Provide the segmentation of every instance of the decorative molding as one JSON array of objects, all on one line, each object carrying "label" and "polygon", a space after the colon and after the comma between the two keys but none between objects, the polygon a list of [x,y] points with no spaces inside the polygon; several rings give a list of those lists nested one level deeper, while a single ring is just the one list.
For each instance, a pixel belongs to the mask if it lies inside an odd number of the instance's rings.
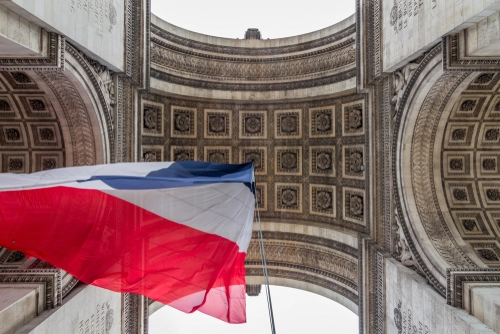
[{"label": "decorative molding", "polygon": [[162,29],[155,25],[151,25],[151,32],[155,35],[170,42],[189,48],[200,50],[206,52],[224,54],[251,56],[265,56],[299,52],[320,47],[340,41],[352,35],[356,32],[356,27],[354,24],[334,34],[311,41],[285,46],[278,47],[258,48],[233,47],[216,45],[197,41],[189,39],[173,34]]},{"label": "decorative molding", "polygon": [[[357,293],[354,292],[338,284],[334,281],[323,278],[328,276],[320,272],[314,274],[324,276],[322,277],[297,271],[287,270],[285,268],[291,268],[296,269],[291,265],[283,265],[283,268],[268,268],[268,272],[269,276],[279,278],[286,278],[313,284],[325,288],[341,295],[345,297],[357,305],[359,302]],[[247,267],[246,272],[246,276],[253,276],[262,277],[262,269],[259,267],[255,267]],[[256,262],[256,266],[260,264]]]},{"label": "decorative molding", "polygon": [[274,83],[253,83],[249,84],[243,83],[230,83],[209,81],[205,81],[181,77],[151,68],[151,77],[163,81],[175,84],[197,88],[220,90],[241,91],[261,91],[284,90],[288,90],[308,88],[332,84],[348,80],[356,76],[356,69],[352,69],[330,76],[322,77],[315,79],[288,82]]},{"label": "decorative molding", "polygon": [[37,269],[15,270],[4,270],[0,269],[0,284],[5,283],[43,283],[45,286],[45,309],[52,309],[61,305],[62,305],[62,271],[59,269]]},{"label": "decorative molding", "polygon": [[500,57],[474,57],[465,55],[465,31],[461,31],[460,33],[450,35],[443,37],[442,43],[443,45],[443,69],[446,71],[479,71],[483,72],[492,71],[500,71]]},{"label": "decorative molding", "polygon": [[[46,47],[48,51],[47,56],[40,56],[28,57],[14,58],[0,57],[0,70],[11,71],[44,71],[49,70],[64,71],[65,65],[65,57],[64,53],[65,49],[65,37],[55,33],[51,32],[47,34]],[[42,28],[42,34],[47,33]]]},{"label": "decorative molding", "polygon": [[[314,245],[318,247],[323,247],[332,249],[332,250],[344,253],[354,259],[358,259],[358,250],[356,248],[341,242],[316,236],[307,235],[303,234],[287,232],[263,231],[262,234],[264,239],[267,240],[284,241]],[[254,231],[252,235],[252,240],[256,240],[259,238],[258,233]]]},{"label": "decorative molding", "polygon": [[448,305],[459,308],[464,308],[463,302],[465,283],[490,283],[495,282],[500,283],[500,269],[468,268],[463,268],[459,269],[453,268],[449,268],[447,271],[447,281],[446,298]]},{"label": "decorative molding", "polygon": [[301,58],[296,60],[291,60],[273,61],[269,60],[263,61],[255,61],[252,59],[207,59],[203,57],[177,53],[170,50],[157,44],[152,44],[151,53],[151,62],[160,66],[166,70],[174,70],[182,73],[186,73],[203,76],[207,76],[213,80],[226,80],[229,78],[239,79],[244,78],[249,81],[270,81],[289,80],[295,77],[301,78],[310,77],[314,74],[329,72],[335,69],[341,70],[355,62],[355,49],[351,45],[331,52],[312,57]]}]

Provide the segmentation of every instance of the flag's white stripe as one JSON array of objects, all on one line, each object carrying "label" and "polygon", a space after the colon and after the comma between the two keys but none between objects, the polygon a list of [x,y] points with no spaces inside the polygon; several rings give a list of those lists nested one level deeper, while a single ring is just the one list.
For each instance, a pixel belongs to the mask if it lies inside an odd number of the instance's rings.
[{"label": "flag's white stripe", "polygon": [[240,183],[218,183],[206,185],[180,188],[137,190],[102,190],[105,192],[174,222],[211,234],[215,234],[237,243],[241,252],[246,252],[251,238],[253,218],[254,196],[248,187]]},{"label": "flag's white stripe", "polygon": [[15,189],[25,189],[49,186],[64,185],[69,186],[72,182],[74,186],[80,188],[89,188],[86,186],[80,186],[74,182],[80,180],[85,180],[89,179],[93,176],[104,176],[108,175],[125,176],[136,176],[143,177],[154,171],[169,167],[174,162],[156,162],[154,163],[124,163],[64,168],[57,169],[29,174],[0,174],[0,190]]}]

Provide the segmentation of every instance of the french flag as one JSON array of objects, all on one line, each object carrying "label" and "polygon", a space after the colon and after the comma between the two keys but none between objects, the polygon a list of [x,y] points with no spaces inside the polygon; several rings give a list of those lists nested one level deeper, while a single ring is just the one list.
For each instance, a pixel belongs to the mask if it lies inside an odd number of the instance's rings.
[{"label": "french flag", "polygon": [[65,168],[30,174],[0,174],[0,245],[46,261],[65,270],[83,282],[115,291],[141,294],[185,312],[199,311],[230,323],[246,323],[245,298],[245,273],[244,262],[252,231],[254,204],[252,164],[228,165],[189,161],[191,162],[128,163]]}]

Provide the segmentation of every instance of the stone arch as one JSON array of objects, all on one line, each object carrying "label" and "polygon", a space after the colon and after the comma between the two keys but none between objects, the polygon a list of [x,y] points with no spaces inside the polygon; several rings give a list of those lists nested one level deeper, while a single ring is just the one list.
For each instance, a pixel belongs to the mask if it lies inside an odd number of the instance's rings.
[{"label": "stone arch", "polygon": [[[473,241],[475,237],[483,239],[488,237],[481,234],[480,219],[485,231],[491,232],[493,225],[485,221],[487,216],[491,218],[487,208],[481,207],[479,198],[474,205],[462,206],[459,200],[452,202],[453,185],[456,185],[457,192],[477,191],[464,196],[479,197],[476,170],[474,147],[479,140],[472,121],[463,115],[457,117],[457,112],[464,105],[464,113],[470,113],[479,123],[492,104],[492,98],[485,95],[494,94],[483,90],[494,90],[496,86],[496,73],[480,78],[483,73],[468,71],[444,71],[442,65],[441,45],[437,45],[419,64],[413,64],[410,82],[401,98],[398,112],[395,117],[397,131],[393,146],[396,171],[396,220],[414,258],[406,265],[415,265],[444,296],[448,268],[472,268],[485,267],[498,261],[485,261],[479,257],[483,253],[488,257],[499,259],[494,233],[489,234],[492,240],[488,243]],[[467,145],[455,143],[450,144],[451,128],[456,121],[458,128],[471,131]],[[464,233],[464,228],[456,223],[463,221],[462,217],[470,217],[465,224],[472,230],[476,229],[476,235]],[[450,173],[447,167],[454,156],[455,169],[462,168],[461,172]],[[480,108],[479,104],[488,102],[480,109],[474,117],[475,107]],[[468,89],[471,100],[464,99],[463,95]],[[473,208],[477,208],[479,212],[473,213]],[[465,177],[466,181],[462,182],[461,177]],[[498,189],[494,185],[490,189]]]}]

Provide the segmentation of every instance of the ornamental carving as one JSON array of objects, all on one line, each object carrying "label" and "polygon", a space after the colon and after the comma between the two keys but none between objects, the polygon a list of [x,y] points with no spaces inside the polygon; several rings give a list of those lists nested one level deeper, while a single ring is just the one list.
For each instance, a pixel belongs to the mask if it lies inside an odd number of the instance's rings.
[{"label": "ornamental carving", "polygon": [[310,175],[326,176],[335,177],[335,151],[334,147],[328,146],[311,146],[309,158],[310,158]]},{"label": "ornamental carving", "polygon": [[275,183],[276,191],[276,210],[284,210],[294,212],[302,212],[301,193],[301,184],[289,184]]},{"label": "ornamental carving", "polygon": [[13,251],[11,253],[6,261],[8,263],[18,262],[24,259],[25,257],[24,253],[23,253],[19,251]]},{"label": "ornamental carving", "polygon": [[24,166],[23,161],[22,159],[10,159],[9,162],[9,171],[22,171]]},{"label": "ornamental carving", "polygon": [[490,141],[498,141],[500,134],[500,129],[496,128],[494,129],[490,129],[485,132],[485,140]]},{"label": "ornamental carving", "polygon": [[231,138],[232,133],[231,129],[232,121],[232,110],[218,110],[204,109],[205,138],[211,138],[215,139],[224,138]]},{"label": "ornamental carving", "polygon": [[490,83],[493,79],[494,78],[494,74],[492,73],[485,73],[487,74],[483,74],[479,76],[478,76],[474,82],[474,84],[482,84],[482,85]]},{"label": "ornamental carving", "polygon": [[259,139],[263,139],[267,138],[266,126],[267,118],[267,112],[258,111],[250,112],[240,111],[240,138]]},{"label": "ornamental carving", "polygon": [[47,140],[51,141],[55,139],[55,135],[53,130],[49,128],[41,128],[39,129],[40,133],[40,139],[43,140]]},{"label": "ornamental carving", "polygon": [[0,101],[0,111],[9,111],[11,110],[11,106],[10,105],[7,101],[1,100]]},{"label": "ornamental carving", "polygon": [[188,114],[177,114],[175,117],[174,123],[175,129],[181,132],[184,132],[189,131],[190,127],[190,122],[191,124],[190,118]]},{"label": "ornamental carving", "polygon": [[283,189],[281,195],[281,204],[285,206],[292,206],[297,204],[297,191],[293,189]]},{"label": "ornamental carving", "polygon": [[350,204],[349,209],[351,214],[355,216],[363,216],[364,212],[363,205],[363,197],[362,197],[358,195],[351,195],[350,198]]},{"label": "ornamental carving", "polygon": [[18,72],[12,72],[11,75],[14,80],[18,83],[28,83],[32,82],[30,78],[26,75],[24,73]]},{"label": "ornamental carving", "polygon": [[349,167],[350,171],[356,173],[362,171],[363,161],[363,157],[362,152],[353,152],[350,154],[349,161]]},{"label": "ornamental carving", "polygon": [[106,66],[102,65],[97,61],[87,56],[82,52],[78,53],[90,66],[94,72],[98,81],[98,83],[104,95],[105,100],[108,106],[115,106],[117,101],[116,102],[115,89],[114,76],[114,72],[108,69]]},{"label": "ornamental carving", "polygon": [[495,188],[493,189],[487,189],[486,194],[489,200],[494,201],[500,201],[500,189]]},{"label": "ornamental carving", "polygon": [[231,147],[205,147],[205,160],[209,162],[220,163],[231,163],[232,159],[231,158],[231,151],[232,153]]},{"label": "ornamental carving", "polygon": [[490,249],[479,249],[478,252],[485,260],[490,261],[499,261],[498,257],[496,253]]},{"label": "ornamental carving", "polygon": [[332,115],[324,113],[326,114],[320,114],[316,115],[316,129],[319,133],[320,130],[322,132],[327,131],[331,129],[331,116]]},{"label": "ornamental carving", "polygon": [[166,47],[153,43],[151,49],[151,61],[167,69],[180,71],[184,73],[195,74],[212,77],[216,80],[223,80],[226,78],[245,78],[246,80],[261,81],[273,81],[292,77],[308,75],[327,72],[350,64],[354,65],[356,54],[355,49],[351,46],[346,47],[327,53],[316,56],[293,60],[271,61],[273,62],[260,61],[256,59],[247,59],[235,58],[230,61],[224,58],[215,60],[203,58],[203,55],[192,56],[187,53],[183,53],[175,52]]},{"label": "ornamental carving", "polygon": [[393,73],[393,85],[394,95],[391,102],[395,107],[395,113],[399,112],[401,106],[401,102],[404,95],[406,89],[411,79],[415,73],[415,70],[418,68],[419,64],[415,63],[409,63],[409,64],[398,70]]},{"label": "ornamental carving", "polygon": [[310,138],[331,137],[335,137],[335,128],[334,107],[330,107],[328,108],[315,108],[309,110],[310,116]]},{"label": "ornamental carving", "polygon": [[184,108],[176,107],[172,106],[171,118],[172,120],[172,128],[171,135],[172,137],[187,138],[196,138],[196,110],[192,108]]},{"label": "ornamental carving", "polygon": [[461,140],[465,140],[467,132],[467,129],[461,128],[459,129],[453,130],[452,135],[452,139],[457,141]]},{"label": "ornamental carving", "polygon": [[415,262],[407,240],[402,228],[402,223],[396,209],[394,217],[395,223],[392,228],[395,233],[395,258],[399,261],[404,265],[408,267],[415,267]]},{"label": "ornamental carving", "polygon": [[328,209],[332,207],[332,198],[333,200],[332,192],[323,191],[319,191],[316,196],[317,200],[316,198],[317,207],[321,209]]},{"label": "ornamental carving", "polygon": [[497,166],[496,160],[494,159],[484,159],[482,162],[483,169],[489,171],[496,170]]},{"label": "ornamental carving", "polygon": [[475,100],[465,100],[461,105],[459,110],[462,111],[468,112],[473,111],[477,103],[477,101]]},{"label": "ornamental carving", "polygon": [[451,171],[452,170],[463,170],[463,159],[450,159],[450,163],[449,163]]},{"label": "ornamental carving", "polygon": [[21,139],[21,135],[19,130],[15,128],[6,128],[5,131],[6,137],[8,141],[18,141]]},{"label": "ornamental carving", "polygon": [[302,110],[298,110],[294,111],[275,111],[275,124],[276,130],[275,134],[276,138],[283,139],[301,138],[302,132],[301,124],[301,120]]},{"label": "ornamental carving", "polygon": [[[271,241],[265,240],[266,257],[267,263],[276,263],[279,267],[279,263],[286,264],[286,263],[300,265],[302,270],[307,271],[315,270],[324,271],[335,274],[334,278],[353,289],[357,289],[358,278],[357,275],[357,264],[331,252],[325,252],[321,250],[305,246],[290,244],[284,244],[278,241]],[[261,261],[260,248],[257,243],[251,243],[248,249],[246,260],[247,264],[256,261]]]},{"label": "ornamental carving", "polygon": [[453,196],[456,200],[461,201],[467,201],[468,199],[467,191],[464,189],[460,189],[460,188],[458,189],[454,189],[453,192]]},{"label": "ornamental carving", "polygon": [[149,130],[156,130],[157,122],[157,111],[149,108],[145,108],[144,111],[144,127]]},{"label": "ornamental carving", "polygon": [[362,127],[362,120],[363,122],[362,115],[362,109],[354,108],[356,109],[352,109],[349,113],[349,127],[352,129],[358,129]]},{"label": "ornamental carving", "polygon": [[57,163],[55,159],[49,158],[45,159],[44,159],[42,163],[42,167],[41,170],[46,171],[44,170],[49,170],[54,169],[57,167]]},{"label": "ornamental carving", "polygon": [[46,107],[43,101],[38,99],[30,99],[29,102],[30,106],[33,111],[45,111],[46,109]]},{"label": "ornamental carving", "polygon": [[226,121],[225,117],[216,115],[212,116],[209,116],[209,121],[208,125],[209,125],[210,132],[219,133],[225,132],[226,130]]},{"label": "ornamental carving", "polygon": [[465,229],[469,231],[473,231],[476,227],[476,223],[475,220],[469,219],[465,219],[461,221]]},{"label": "ornamental carving", "polygon": [[327,152],[320,152],[316,157],[316,165],[317,169],[322,170],[327,170],[331,168],[332,166],[332,155]]}]

